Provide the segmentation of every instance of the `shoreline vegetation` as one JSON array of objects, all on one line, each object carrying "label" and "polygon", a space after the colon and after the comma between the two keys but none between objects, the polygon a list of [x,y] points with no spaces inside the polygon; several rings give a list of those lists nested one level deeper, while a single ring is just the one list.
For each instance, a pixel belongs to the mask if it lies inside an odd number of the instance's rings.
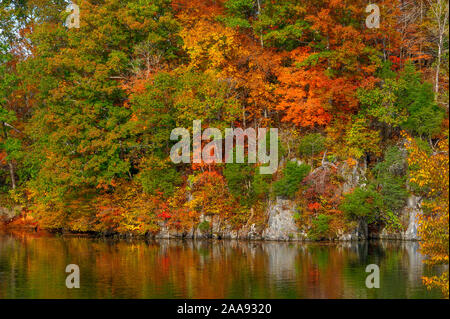
[{"label": "shoreline vegetation", "polygon": [[309,243],[307,244],[317,243],[330,244],[334,243],[357,242],[371,241],[376,242],[381,241],[404,242],[420,242],[420,239],[384,238],[374,237],[351,239],[323,239],[319,240],[311,239],[298,239],[296,240],[291,238],[285,239],[244,238],[236,238],[212,236],[202,237],[191,237],[180,235],[175,235],[168,237],[163,237],[156,235],[149,234],[145,235],[135,235],[131,233],[124,234],[116,233],[112,233],[108,234],[96,232],[78,232],[59,230],[49,230],[41,229],[34,223],[14,222],[8,223],[0,223],[0,234],[33,234],[47,236],[75,237],[96,239],[119,240],[135,240],[144,241],[153,240],[198,241],[208,241],[212,242],[219,241],[257,242],[277,242],[281,243],[285,242],[298,243]]},{"label": "shoreline vegetation", "polygon": [[[358,240],[370,237],[408,239],[421,238],[420,247],[429,265],[449,264],[449,65],[448,0],[416,0],[405,6],[394,0],[377,0],[380,18],[372,17],[378,27],[369,27],[365,0],[308,0],[95,0],[73,1],[78,10],[66,12],[69,0],[3,0],[0,4],[0,213],[7,221],[17,215],[15,222],[37,229],[93,233],[173,236],[297,240]],[[230,155],[244,154],[245,163],[206,162],[190,150],[201,149],[209,157],[221,158],[219,148],[208,148],[214,138],[229,129],[270,132],[264,137],[274,149],[273,174],[259,174],[264,166],[249,159],[255,154],[247,141],[242,148],[231,146]],[[194,136],[196,132],[210,132],[179,145],[186,163],[174,163],[169,153],[178,142],[169,138],[175,128],[183,128],[184,136]],[[448,297],[448,271],[438,278],[423,278],[428,287],[438,287]]]},{"label": "shoreline vegetation", "polygon": [[[361,224],[350,232],[346,234],[341,232],[339,237],[336,233],[333,237],[308,237],[307,233],[301,232],[292,217],[293,212],[286,210],[284,218],[288,219],[285,224],[281,224],[282,228],[275,235],[271,232],[269,222],[264,226],[267,228],[256,232],[253,223],[249,230],[244,227],[240,229],[232,229],[228,227],[220,229],[216,227],[209,226],[206,228],[200,223],[196,228],[192,228],[189,232],[181,232],[176,229],[169,229],[166,224],[160,224],[160,230],[152,233],[138,234],[132,232],[96,231],[76,231],[68,229],[47,228],[41,228],[39,222],[30,215],[22,213],[20,207],[17,206],[11,209],[0,208],[0,231],[8,232],[21,231],[38,233],[42,232],[55,235],[88,237],[92,238],[135,239],[149,240],[154,239],[209,240],[232,240],[253,241],[298,242],[341,242],[350,241],[383,240],[420,241],[415,230],[417,224],[415,216],[411,218],[407,215],[407,221],[413,224],[406,225],[408,229],[413,228],[413,232],[408,236],[406,236],[400,232],[400,228],[385,230],[380,234],[379,230],[370,232],[367,224]],[[271,209],[280,217],[279,211],[275,210],[291,203],[277,199],[282,202],[277,204]],[[267,214],[273,214],[273,212],[268,211]]]}]

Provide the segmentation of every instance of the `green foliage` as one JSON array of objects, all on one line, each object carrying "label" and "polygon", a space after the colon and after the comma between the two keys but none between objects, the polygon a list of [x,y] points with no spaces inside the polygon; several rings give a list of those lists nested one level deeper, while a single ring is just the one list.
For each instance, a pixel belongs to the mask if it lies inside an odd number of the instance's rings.
[{"label": "green foliage", "polygon": [[267,196],[269,189],[270,176],[259,174],[259,168],[251,164],[227,163],[223,171],[223,174],[227,182],[228,188],[231,194],[239,201],[242,206],[250,207],[257,200],[262,200]]},{"label": "green foliage", "polygon": [[16,160],[21,159],[23,155],[22,152],[22,144],[20,139],[8,137],[2,144],[0,141],[0,149],[4,149],[8,155],[7,158],[8,160],[12,160],[12,159]]},{"label": "green foliage", "polygon": [[407,63],[398,80],[393,76],[392,72],[386,64],[381,72],[381,76],[384,76],[382,85],[371,90],[358,90],[358,97],[366,114],[380,122],[393,127],[399,127],[420,136],[429,137],[439,132],[444,115],[444,111],[437,106],[434,99],[434,94],[431,83],[422,82],[420,74],[415,69],[413,63]]},{"label": "green foliage", "polygon": [[401,91],[398,97],[399,104],[407,110],[409,114],[409,116],[406,121],[401,124],[401,127],[420,136],[429,137],[439,132],[442,121],[444,117],[444,111],[438,107],[435,102],[433,89],[431,84],[426,82],[422,82],[420,74],[416,72],[412,63],[408,63],[405,68],[401,76],[401,80],[404,81],[404,90]]},{"label": "green foliage", "polygon": [[376,176],[377,183],[381,186],[381,193],[385,206],[387,210],[396,212],[403,208],[406,203],[408,193],[406,189],[406,154],[399,148],[394,146],[387,149],[385,153],[384,161],[377,164],[374,169]]},{"label": "green foliage", "polygon": [[384,160],[376,165],[374,169],[379,179],[384,179],[388,178],[393,175],[396,176],[401,176],[405,175],[406,171],[406,151],[402,150],[397,146],[392,146],[387,148],[384,155]]},{"label": "green foliage", "polygon": [[169,99],[173,98],[174,108],[176,111],[177,124],[186,127],[192,126],[192,121],[200,119],[202,120],[203,125],[208,125],[222,130],[229,127],[229,123],[239,118],[242,106],[234,94],[230,94],[229,87],[222,82],[217,80],[214,74],[197,72],[192,71],[181,68],[173,77],[172,85],[175,89],[172,96],[167,93],[171,91],[165,92],[165,98]]},{"label": "green foliage", "polygon": [[[6,122],[10,124],[16,120],[15,112],[6,108],[6,102],[8,98],[11,94],[17,81],[17,76],[13,73],[11,71],[7,64],[7,63],[11,61],[11,55],[7,51],[7,46],[0,44],[0,124]],[[4,129],[2,126],[0,129]]]},{"label": "green foliage", "polygon": [[258,199],[263,199],[267,197],[269,193],[271,179],[271,175],[260,174],[259,172],[259,168],[256,168],[254,175],[254,176],[252,185],[254,197]]},{"label": "green foliage", "polygon": [[8,52],[7,46],[0,44],[0,121],[4,121],[8,120],[3,118],[4,114],[2,115],[2,108],[5,103],[8,96],[11,93],[13,86],[17,80],[15,74],[11,73],[7,65],[7,63],[11,60],[11,56]]},{"label": "green foliage", "polygon": [[248,19],[254,14],[254,0],[229,0],[225,2],[225,6],[227,15],[222,18],[226,25],[233,28],[237,27],[246,28],[250,28],[251,25]]},{"label": "green foliage", "polygon": [[66,0],[54,0],[50,1],[34,0],[2,0],[0,3],[0,40],[6,42],[13,43],[22,37],[20,31],[27,26],[37,22],[43,23],[48,22],[60,22],[61,14],[65,9],[70,1]]},{"label": "green foliage", "polygon": [[249,164],[229,163],[224,167],[223,174],[227,182],[228,187],[231,194],[240,201],[240,203],[244,205],[248,205],[252,198],[252,186],[254,170],[253,166]]},{"label": "green foliage", "polygon": [[228,13],[232,15],[235,15],[240,16],[244,18],[249,17],[253,14],[253,9],[255,4],[255,0],[229,0],[225,2],[225,7]]},{"label": "green foliage", "polygon": [[369,224],[374,222],[378,220],[383,210],[384,205],[382,196],[376,191],[373,185],[370,185],[365,188],[358,187],[351,193],[344,196],[344,199],[340,206],[340,210],[344,212],[345,216],[350,220],[361,220],[365,221]]},{"label": "green foliage", "polygon": [[347,133],[345,139],[347,150],[348,155],[358,159],[368,153],[372,153],[377,154],[380,152],[379,146],[380,138],[379,132],[370,128],[368,121],[362,118],[360,118],[355,120],[349,131]]},{"label": "green foliage", "polygon": [[251,28],[256,37],[266,46],[291,51],[300,44],[300,40],[305,34],[309,30],[310,26],[304,19],[305,15],[304,3],[298,0],[265,1],[261,0],[228,0],[225,2],[226,14],[219,19],[223,21],[230,27]]},{"label": "green foliage", "polygon": [[[136,48],[143,43],[148,43],[148,55],[159,54],[163,56],[162,64],[172,62],[181,46],[178,22],[172,17],[170,1],[165,0],[149,1],[131,1],[107,0],[100,4],[79,3],[83,17],[78,30],[67,30],[60,21],[37,24],[31,38],[37,52],[22,64],[20,70],[26,84],[39,89],[38,101],[26,128],[26,133],[33,142],[30,153],[25,160],[37,175],[30,184],[36,191],[45,194],[65,193],[66,189],[75,188],[79,186],[90,187],[111,183],[115,178],[128,178],[135,169],[135,155],[142,155],[143,150],[159,152],[168,145],[166,131],[150,127],[157,122],[159,129],[168,124],[168,129],[175,124],[163,101],[164,95],[156,96],[155,91],[144,96],[132,98],[132,107],[123,107],[128,98],[123,86],[117,79],[129,74],[129,68],[136,59]],[[150,122],[131,121],[133,112],[142,110],[143,115],[156,115],[146,117]]]},{"label": "green foliage", "polygon": [[2,130],[3,128],[3,122],[11,123],[12,122],[16,119],[16,117],[13,111],[7,109],[0,105],[0,123],[2,123]]},{"label": "green foliage", "polygon": [[278,196],[282,196],[291,198],[298,191],[300,184],[303,180],[309,173],[311,168],[309,165],[303,164],[299,165],[294,162],[288,162],[286,166],[283,170],[283,177],[279,181],[275,182],[274,186],[275,194]]},{"label": "green foliage", "polygon": [[204,221],[200,223],[199,223],[198,227],[200,231],[205,232],[209,231],[211,226],[209,222],[205,220],[206,221]]},{"label": "green foliage", "polygon": [[396,128],[402,123],[407,120],[408,116],[407,112],[401,104],[397,103],[399,91],[401,89],[399,81],[395,79],[386,78],[382,87],[378,87],[372,90],[366,90],[360,89],[357,93],[364,112],[369,116],[381,122]]},{"label": "green foliage", "polygon": [[310,30],[310,24],[305,21],[305,2],[298,0],[282,0],[280,1],[264,1],[264,5],[262,11],[257,20],[254,21],[253,28],[256,36],[262,36],[265,45],[278,48],[283,50],[290,51],[297,47],[300,43],[300,39]]},{"label": "green foliage", "polygon": [[394,79],[396,76],[396,72],[393,71],[392,66],[393,66],[391,61],[389,60],[382,62],[381,66],[377,72],[377,76],[382,79]]},{"label": "green foliage", "polygon": [[137,120],[128,121],[123,127],[123,131],[129,134],[130,138],[126,141],[131,153],[130,156],[142,156],[143,152],[147,157],[151,154],[160,155],[160,157],[166,156],[170,150],[168,142],[168,136],[170,136],[171,130],[176,127],[174,102],[172,97],[175,92],[175,88],[177,81],[173,75],[164,72],[160,72],[155,78],[152,84],[146,87],[144,91],[131,97],[131,109]]},{"label": "green foliage", "polygon": [[331,217],[327,215],[323,214],[320,214],[314,218],[312,222],[312,227],[309,231],[308,233],[308,237],[314,240],[320,240],[326,238],[327,238],[328,232],[330,227],[329,224]]},{"label": "green foliage", "polygon": [[403,225],[402,225],[398,215],[393,212],[388,210],[383,214],[382,219],[382,220],[385,224],[388,231],[396,232],[403,231],[404,229]]},{"label": "green foliage", "polygon": [[417,145],[419,149],[429,155],[431,155],[433,151],[428,141],[426,141],[418,137],[413,139],[415,140],[414,141]]},{"label": "green foliage", "polygon": [[182,180],[180,175],[175,168],[171,167],[163,167],[151,166],[144,170],[138,175],[138,179],[140,182],[145,192],[152,194],[162,193],[165,198],[173,194],[176,186],[180,184]]},{"label": "green foliage", "polygon": [[299,151],[301,155],[306,156],[312,157],[312,156],[316,155],[325,150],[325,137],[318,133],[311,133],[302,138],[299,145]]},{"label": "green foliage", "polygon": [[380,192],[383,197],[383,200],[386,208],[394,212],[398,212],[405,206],[408,195],[408,192],[406,188],[406,182],[405,184],[406,176],[400,177],[393,177],[390,179],[386,179],[381,181],[382,188]]}]

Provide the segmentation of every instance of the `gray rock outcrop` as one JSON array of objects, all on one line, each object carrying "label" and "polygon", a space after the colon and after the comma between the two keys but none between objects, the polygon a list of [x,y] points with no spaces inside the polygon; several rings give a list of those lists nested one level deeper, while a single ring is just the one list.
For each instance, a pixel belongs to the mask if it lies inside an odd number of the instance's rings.
[{"label": "gray rock outcrop", "polygon": [[293,217],[295,209],[293,202],[289,200],[284,200],[278,197],[274,203],[270,203],[267,213],[268,213],[268,225],[266,229],[262,232],[262,238],[266,240],[280,240],[284,241],[293,240],[301,240],[306,239],[306,234],[300,233]]},{"label": "gray rock outcrop", "polygon": [[408,198],[406,206],[400,211],[399,216],[400,221],[403,226],[404,230],[395,232],[389,231],[386,227],[381,230],[380,234],[372,236],[373,238],[386,239],[415,240],[419,240],[418,231],[418,215],[422,214],[421,203],[420,198],[413,195]]},{"label": "gray rock outcrop", "polygon": [[0,207],[0,221],[7,222],[11,221],[14,217],[20,213],[21,209],[21,207],[20,206],[16,206],[12,208]]}]

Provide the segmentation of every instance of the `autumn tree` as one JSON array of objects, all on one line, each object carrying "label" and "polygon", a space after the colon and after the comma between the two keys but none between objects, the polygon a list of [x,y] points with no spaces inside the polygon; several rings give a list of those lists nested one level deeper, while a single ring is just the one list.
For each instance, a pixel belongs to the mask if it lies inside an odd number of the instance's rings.
[{"label": "autumn tree", "polygon": [[427,29],[430,34],[431,32],[431,40],[435,50],[435,67],[434,86],[434,90],[437,99],[440,94],[441,78],[447,72],[447,86],[448,84],[448,71],[443,70],[443,73],[441,70],[442,66],[448,66],[448,62],[449,28],[448,24],[449,14],[449,2],[444,0],[427,0],[428,8],[427,17],[428,22]]},{"label": "autumn tree", "polygon": [[309,128],[328,125],[335,115],[358,111],[358,101],[354,93],[358,87],[363,87],[370,84],[373,79],[374,73],[381,65],[377,50],[366,43],[365,30],[358,21],[358,17],[363,17],[361,11],[356,5],[347,8],[351,11],[341,10],[347,5],[337,1],[319,5],[310,4],[307,11],[302,11],[301,18],[308,26],[303,33],[301,39],[305,45],[300,46],[290,52],[279,70],[278,77],[281,84],[276,93],[281,95],[282,99],[277,107],[285,113],[284,120],[291,122],[301,127]]},{"label": "autumn tree", "polygon": [[[410,167],[410,183],[416,188],[416,194],[423,198],[422,205],[424,212],[419,217],[419,235],[421,238],[420,246],[422,251],[428,258],[425,262],[430,265],[448,264],[449,258],[449,154],[448,135],[440,141],[431,154],[421,148],[415,140],[408,136],[406,146],[409,152],[408,162]],[[448,269],[441,276],[423,277],[424,282],[429,288],[434,287],[440,288],[447,299],[449,295],[449,286]]]}]

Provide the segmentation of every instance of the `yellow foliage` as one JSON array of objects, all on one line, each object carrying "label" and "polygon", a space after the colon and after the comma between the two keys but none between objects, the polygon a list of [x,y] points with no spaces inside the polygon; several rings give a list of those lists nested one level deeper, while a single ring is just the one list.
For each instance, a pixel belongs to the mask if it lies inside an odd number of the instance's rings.
[{"label": "yellow foliage", "polygon": [[[421,238],[421,251],[429,257],[425,262],[431,265],[448,264],[449,258],[449,151],[448,138],[441,141],[431,155],[420,149],[413,139],[407,136],[407,142],[406,146],[409,152],[409,156],[408,160],[410,167],[414,168],[411,172],[410,182],[414,183],[422,189],[425,194],[422,206],[424,210],[423,214],[419,216],[419,227],[418,231]],[[422,281],[430,288],[435,287],[440,288],[446,298],[449,298],[449,288],[448,271],[439,277],[424,277]]]}]

